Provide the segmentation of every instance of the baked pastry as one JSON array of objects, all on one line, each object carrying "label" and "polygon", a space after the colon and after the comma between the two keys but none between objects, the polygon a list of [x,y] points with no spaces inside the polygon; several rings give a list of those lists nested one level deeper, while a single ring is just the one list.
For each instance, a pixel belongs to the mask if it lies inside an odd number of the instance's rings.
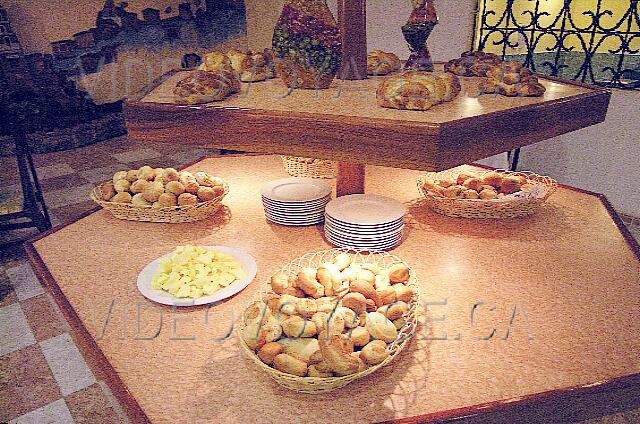
[{"label": "baked pastry", "polygon": [[388,74],[401,69],[401,62],[397,55],[391,53],[387,53],[380,50],[371,51],[367,56],[367,75],[380,76]]},{"label": "baked pastry", "polygon": [[231,62],[228,56],[221,52],[216,51],[205,54],[201,64],[198,68],[198,70],[213,73],[217,73],[221,71],[231,69]]},{"label": "baked pastry", "polygon": [[240,82],[233,70],[230,68],[215,72],[195,71],[191,73],[185,78],[179,81],[174,89],[174,93],[177,97],[175,102],[183,104],[193,104],[206,103],[223,100],[230,95],[240,91]]},{"label": "baked pastry", "polygon": [[480,83],[479,88],[482,93],[493,93],[505,96],[512,97],[520,96],[525,97],[538,97],[543,95],[546,90],[544,86],[540,84],[536,76],[527,68],[516,62],[505,62],[494,66],[486,73],[486,77]]},{"label": "baked pastry", "polygon": [[318,337],[319,344],[323,359],[323,363],[333,372],[340,376],[350,375],[359,371],[361,361],[350,354],[353,353],[353,342],[341,335],[329,335],[322,333]]},{"label": "baked pastry", "polygon": [[383,107],[400,109],[423,110],[427,110],[436,105],[446,101],[450,101],[460,93],[461,89],[460,83],[457,77],[451,74],[438,74],[416,71],[408,71],[400,74],[389,77],[382,81],[377,91],[378,104]]},{"label": "baked pastry", "polygon": [[472,52],[469,51],[462,53],[461,58],[452,60],[445,64],[445,71],[455,74],[455,75],[468,77],[479,76],[484,77],[493,66],[501,63],[503,61],[496,55],[491,53],[477,52]]},{"label": "baked pastry", "polygon": [[103,184],[100,188],[100,193],[102,200],[109,201],[115,196],[117,192],[116,192],[114,183],[105,183],[107,184]]},{"label": "baked pastry", "polygon": [[373,338],[381,340],[388,343],[392,342],[397,336],[397,330],[393,323],[383,314],[378,312],[367,313],[366,322],[366,328],[367,330]]},{"label": "baked pastry", "polygon": [[242,52],[236,49],[228,50],[227,57],[229,58],[231,66],[238,75],[241,82],[259,82],[270,78],[273,72],[270,66],[270,59],[262,52]]},{"label": "baked pastry", "polygon": [[[422,182],[422,188],[433,195],[455,199],[488,200],[492,200],[525,190],[529,190],[536,186],[536,183],[528,180],[524,174],[503,173],[491,171],[483,174],[478,174],[470,172],[462,172],[456,177],[455,185],[451,185],[445,188],[441,186],[445,180],[428,181]],[[446,180],[446,186],[451,182]]]}]

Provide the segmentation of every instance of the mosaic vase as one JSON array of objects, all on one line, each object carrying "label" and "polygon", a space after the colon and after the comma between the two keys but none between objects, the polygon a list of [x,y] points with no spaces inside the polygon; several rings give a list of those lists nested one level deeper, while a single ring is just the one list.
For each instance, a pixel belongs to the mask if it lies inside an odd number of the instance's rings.
[{"label": "mosaic vase", "polygon": [[413,7],[413,11],[407,23],[402,27],[402,31],[405,38],[412,52],[404,68],[432,72],[434,68],[427,45],[427,40],[436,24],[438,23],[438,19],[433,0],[412,0]]},{"label": "mosaic vase", "polygon": [[276,68],[278,75],[289,88],[310,89],[327,89],[335,77],[341,64],[342,49],[341,34],[334,18],[325,0],[286,0],[281,15],[275,28],[273,39],[273,50],[276,57]]}]

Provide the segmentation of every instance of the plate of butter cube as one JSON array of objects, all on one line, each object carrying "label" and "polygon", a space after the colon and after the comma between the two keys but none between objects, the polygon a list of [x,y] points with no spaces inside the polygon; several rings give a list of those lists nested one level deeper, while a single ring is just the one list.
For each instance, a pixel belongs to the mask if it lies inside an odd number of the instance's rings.
[{"label": "plate of butter cube", "polygon": [[140,273],[137,280],[137,286],[139,290],[147,299],[164,305],[177,306],[195,306],[209,304],[223,300],[236,294],[245,288],[254,278],[257,272],[257,266],[253,257],[239,250],[223,246],[178,246],[175,250],[149,263]]}]

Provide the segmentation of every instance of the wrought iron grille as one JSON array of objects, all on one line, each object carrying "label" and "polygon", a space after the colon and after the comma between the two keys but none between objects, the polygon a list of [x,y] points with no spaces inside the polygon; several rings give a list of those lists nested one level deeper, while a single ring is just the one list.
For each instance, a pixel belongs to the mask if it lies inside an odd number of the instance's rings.
[{"label": "wrought iron grille", "polygon": [[640,87],[640,23],[639,0],[477,0],[474,40],[474,49],[496,53],[508,60],[517,60],[537,72],[610,87],[631,89]]}]

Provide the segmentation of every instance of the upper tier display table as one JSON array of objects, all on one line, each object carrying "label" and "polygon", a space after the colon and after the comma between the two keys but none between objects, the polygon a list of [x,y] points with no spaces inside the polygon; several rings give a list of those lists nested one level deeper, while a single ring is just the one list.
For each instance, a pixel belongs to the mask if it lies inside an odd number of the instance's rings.
[{"label": "upper tier display table", "polygon": [[242,92],[220,102],[196,106],[177,106],[172,92],[177,81],[185,76],[186,71],[172,71],[153,84],[139,97],[125,102],[124,111],[130,138],[144,140],[192,144],[211,147],[299,156],[307,156],[348,162],[434,171],[442,170],[481,159],[601,122],[605,119],[611,93],[606,89],[545,77],[539,78],[548,91],[541,98],[508,98],[500,96],[478,94],[478,78],[462,78],[462,93],[452,102],[439,105],[427,111],[405,111],[378,107],[375,93],[381,78],[352,81],[335,80],[329,90],[290,90],[278,79],[243,85]]},{"label": "upper tier display table", "polygon": [[[420,172],[372,166],[368,168],[367,192],[395,197],[408,207],[404,240],[393,252],[416,271],[423,301],[417,334],[391,365],[332,393],[306,396],[280,387],[243,355],[231,325],[276,269],[303,254],[329,248],[320,226],[293,228],[271,224],[265,220],[259,191],[264,182],[285,176],[278,156],[233,156],[203,160],[188,169],[208,172],[225,178],[232,187],[221,212],[207,220],[181,225],[119,221],[103,209],[26,246],[33,263],[80,338],[82,349],[131,414],[132,422],[177,423],[379,422],[383,421],[414,422],[479,414],[478,422],[495,422],[508,413],[522,414],[526,404],[542,405],[537,414],[548,422],[568,421],[574,411],[593,408],[599,413],[622,391],[625,399],[637,402],[640,383],[640,250],[602,197],[561,186],[539,213],[528,218],[493,221],[455,219],[432,214],[419,199],[415,182]],[[184,244],[225,245],[243,250],[255,258],[259,269],[255,280],[243,292],[211,308],[199,307],[176,310],[147,301],[136,289],[136,276],[148,263]],[[534,422],[519,415],[511,415],[509,421]]]}]

